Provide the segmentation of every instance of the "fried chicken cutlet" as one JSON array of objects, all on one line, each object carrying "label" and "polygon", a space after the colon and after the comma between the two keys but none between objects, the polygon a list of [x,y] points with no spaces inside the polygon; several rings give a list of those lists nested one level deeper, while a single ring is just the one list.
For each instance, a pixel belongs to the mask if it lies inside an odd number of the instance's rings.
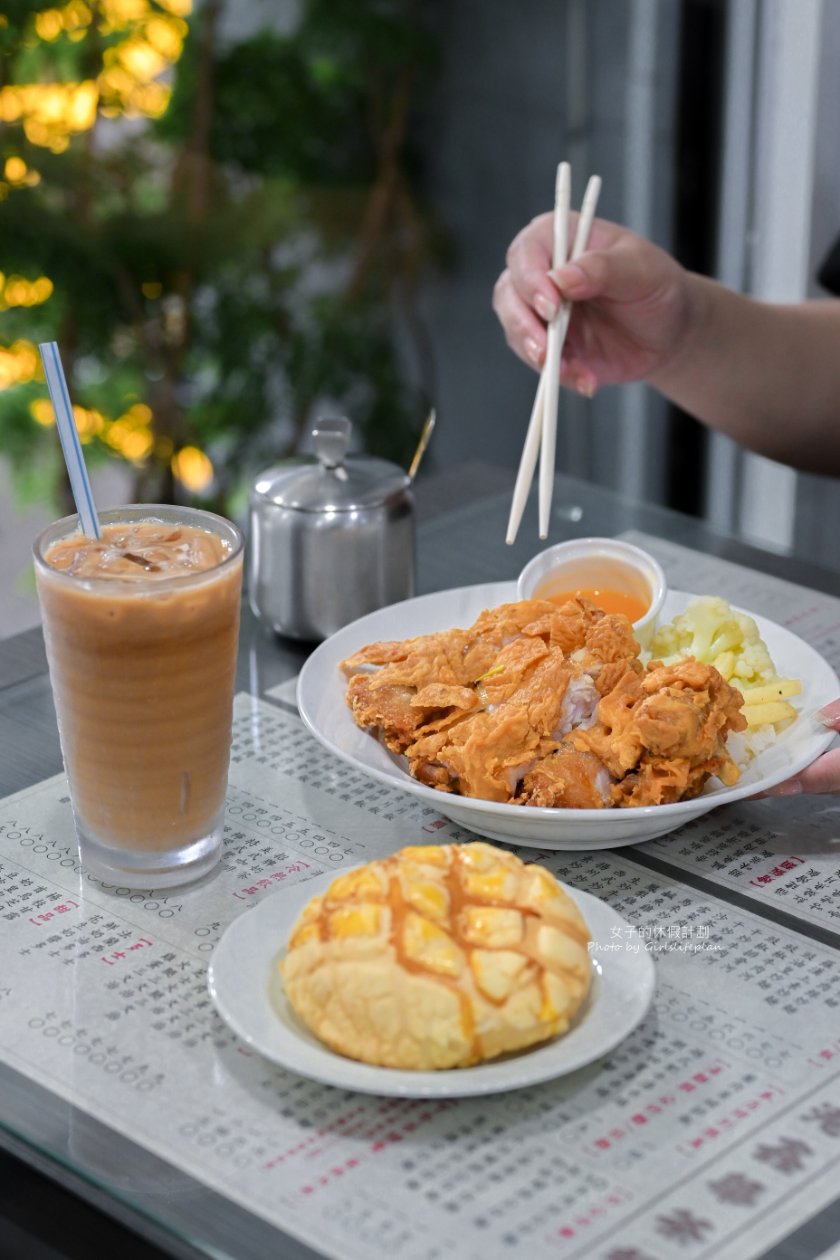
[{"label": "fried chicken cutlet", "polygon": [[574,598],[559,608],[549,601],[520,601],[484,611],[472,626],[400,641],[370,644],[341,663],[349,679],[347,701],[358,725],[380,735],[389,750],[406,756],[411,775],[437,789],[495,801],[566,808],[594,808],[661,803],[697,795],[712,773],[731,783],[739,774],[724,748],[728,731],[744,729],[740,695],[714,668],[691,661],[643,669],[629,620],[620,614],[606,614],[585,599]]},{"label": "fried chicken cutlet", "polygon": [[726,786],[736,783],[740,773],[726,749],[727,733],[745,729],[741,693],[727,683],[714,667],[690,659],[668,666],[653,661],[641,678],[626,672],[616,686],[599,702],[597,722],[587,729],[573,731],[554,754],[550,755],[523,778],[521,802],[536,805],[570,805],[570,790],[579,790],[582,758],[591,770],[598,766],[606,772],[610,785],[603,803],[621,806],[647,806],[686,800],[699,795],[710,776],[717,775]]}]

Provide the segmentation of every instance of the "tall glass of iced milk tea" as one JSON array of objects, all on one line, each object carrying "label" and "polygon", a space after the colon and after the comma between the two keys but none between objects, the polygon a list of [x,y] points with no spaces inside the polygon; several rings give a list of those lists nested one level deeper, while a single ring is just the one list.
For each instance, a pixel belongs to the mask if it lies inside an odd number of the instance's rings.
[{"label": "tall glass of iced milk tea", "polygon": [[43,530],[34,545],[35,572],[63,756],[82,861],[89,872],[125,887],[163,888],[195,879],[210,870],[220,857],[230,749],[244,541],[235,524],[202,510],[158,505],[140,505],[100,512],[101,539],[87,538],[74,515]]}]

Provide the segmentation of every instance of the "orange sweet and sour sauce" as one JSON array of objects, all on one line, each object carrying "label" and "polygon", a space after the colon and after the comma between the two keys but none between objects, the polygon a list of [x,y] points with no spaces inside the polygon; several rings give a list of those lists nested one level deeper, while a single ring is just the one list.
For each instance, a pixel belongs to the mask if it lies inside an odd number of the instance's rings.
[{"label": "orange sweet and sour sauce", "polygon": [[560,606],[577,596],[587,599],[606,613],[624,613],[632,623],[643,617],[648,612],[649,602],[636,595],[622,591],[608,588],[579,588],[575,590],[555,593],[545,597]]}]

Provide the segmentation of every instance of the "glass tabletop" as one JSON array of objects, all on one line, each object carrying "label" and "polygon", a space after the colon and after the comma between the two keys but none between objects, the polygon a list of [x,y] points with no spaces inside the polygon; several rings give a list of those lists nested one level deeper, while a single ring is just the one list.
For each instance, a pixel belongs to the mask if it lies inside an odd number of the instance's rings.
[{"label": "glass tabletop", "polygon": [[[825,1117],[825,1156],[804,1190],[794,1169],[755,1160],[755,1149],[792,1150],[779,1144],[788,1137],[806,1168],[819,1123],[753,1137],[752,1163],[736,1164],[738,1111],[783,1113],[794,1049],[788,1020],[769,1014],[763,1044],[751,1026],[733,1035],[732,1001],[722,1001],[719,1019],[706,977],[692,1014],[678,990],[675,954],[657,959],[666,978],[656,1018],[625,1057],[560,1082],[496,1099],[428,1105],[354,1096],[259,1066],[197,1000],[208,952],[188,954],[200,1087],[189,1078],[190,1037],[181,1025],[170,1041],[172,1074],[185,1073],[181,1101],[176,1079],[168,1083],[169,1115],[149,1104],[161,1127],[149,1126],[131,1093],[139,1060],[150,1077],[167,1040],[162,1023],[155,1034],[125,1008],[143,1007],[152,971],[121,989],[117,977],[104,1005],[82,989],[67,1008],[58,982],[77,974],[73,965],[52,970],[54,988],[32,995],[30,1041],[39,1046],[37,1073],[21,1060],[22,1036],[11,1053],[0,1044],[0,1144],[173,1256],[251,1258],[372,1255],[398,1248],[409,1260],[454,1255],[644,1256],[633,1161],[676,1160],[688,1180],[701,1152],[730,1184],[789,1187],[791,1204],[808,1192],[811,1206],[789,1214],[797,1229],[758,1220],[761,1191],[739,1207],[731,1197],[714,1200],[729,1232],[716,1249],[725,1257],[816,1257],[840,1234],[835,1155],[840,1159],[826,1099],[814,1086],[813,1114]],[[747,950],[747,927],[784,936],[793,957],[840,985],[836,929],[812,915],[724,878],[686,839],[681,856],[669,856],[655,845],[557,862],[561,875],[643,914],[658,897],[700,926],[718,915]],[[817,591],[829,612],[840,593],[840,575],[749,547],[668,510],[631,502],[604,489],[558,477],[551,540],[623,533],[664,545],[678,585],[690,591],[702,564],[734,585],[754,579],[774,608]],[[462,499],[420,522],[417,593],[513,578],[540,547],[532,503],[513,547],[503,543],[510,498],[505,487],[485,495],[480,471],[461,480]],[[291,757],[302,738],[288,685],[307,658],[309,647],[281,640],[257,623],[246,606],[240,644],[238,722],[246,753],[233,779],[231,827],[255,804],[274,757]],[[39,637],[37,631],[0,645],[0,787],[5,798],[59,774],[61,759]],[[357,783],[340,802],[341,773],[319,754],[315,786],[302,771],[275,808],[300,814],[306,804],[337,861],[360,859],[364,826],[385,826],[362,811]],[[648,1222],[664,1246],[713,1242],[714,1228],[697,1197],[685,1206],[671,1185]],[[771,850],[770,872],[786,858],[772,852],[767,824],[746,805],[743,816],[728,818],[716,842],[727,864]],[[657,1119],[659,1138],[639,1142],[640,1130],[687,1095],[728,1074],[736,1082],[698,1112],[682,1109],[680,1123]],[[245,873],[207,927],[210,944],[222,917],[238,913],[267,889]],[[655,1060],[661,1036],[672,1037],[679,1079],[644,1084],[644,1059]],[[114,893],[113,921],[139,925],[134,936],[146,940],[145,920]],[[567,1159],[548,1146],[546,1123],[556,1133],[566,1125],[578,1144]],[[23,806],[0,813],[0,836],[35,816],[27,795]],[[724,983],[747,1006],[761,998],[737,968]],[[395,842],[425,821],[396,809]],[[104,1083],[95,1108],[90,1098],[96,1039]],[[826,1081],[840,1061],[840,1041],[823,1046]],[[607,1101],[618,1096],[625,1118],[606,1126]],[[535,1232],[524,1206],[531,1200],[546,1220]],[[54,1057],[40,1053],[53,1015]],[[462,1202],[445,1189],[454,1176],[462,1176]],[[130,1020],[135,1044],[119,1040],[123,1019]],[[613,1216],[621,1233],[604,1232],[600,1223]],[[702,1136],[714,1119],[722,1140]],[[248,1169],[261,1191],[249,1198]],[[170,967],[184,963],[174,943]],[[756,1067],[776,1057],[779,1071]],[[308,1206],[321,1193],[323,1211]]]}]

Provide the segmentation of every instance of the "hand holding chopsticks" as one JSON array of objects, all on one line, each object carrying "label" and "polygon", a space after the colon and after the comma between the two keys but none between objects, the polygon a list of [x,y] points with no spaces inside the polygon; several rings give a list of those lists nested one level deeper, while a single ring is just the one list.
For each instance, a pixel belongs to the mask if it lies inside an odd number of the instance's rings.
[{"label": "hand holding chopsticks", "polygon": [[[545,539],[548,534],[555,465],[556,435],[560,363],[571,312],[571,303],[565,300],[548,327],[546,356],[532,410],[516,482],[506,538],[508,544],[515,540],[535,471],[538,452],[540,456],[539,499],[539,537]],[[571,174],[569,164],[564,162],[558,166],[555,189],[553,263],[554,269],[567,262]],[[580,256],[586,249],[601,187],[600,177],[592,176],[588,183],[581,207],[571,254],[572,260]]]}]

